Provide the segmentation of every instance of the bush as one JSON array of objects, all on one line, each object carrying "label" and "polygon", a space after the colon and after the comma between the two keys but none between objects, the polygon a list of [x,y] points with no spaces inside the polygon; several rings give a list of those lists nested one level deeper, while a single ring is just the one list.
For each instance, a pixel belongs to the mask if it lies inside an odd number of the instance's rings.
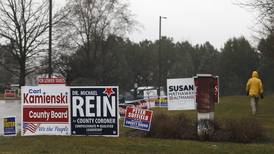
[{"label": "bush", "polygon": [[246,117],[248,118],[243,118],[235,120],[236,119],[226,120],[218,123],[221,123],[221,127],[220,128],[216,130],[214,135],[213,140],[222,141],[229,141],[236,142],[247,143],[259,141],[263,139],[264,138],[263,133],[264,132],[262,127],[258,121],[255,118],[251,117]]},{"label": "bush", "polygon": [[176,115],[172,116],[170,116],[165,113],[158,111],[156,111],[152,120],[152,123],[150,132],[148,132],[147,136],[159,138],[164,138],[183,139],[195,139],[196,137],[196,130],[193,122],[189,119],[183,114]]},{"label": "bush", "polygon": [[219,121],[214,121],[214,133],[210,136],[202,137],[198,137],[197,132],[197,124],[196,119],[193,120],[187,117],[183,114],[173,115],[169,115],[166,113],[159,111],[155,111],[153,116],[151,128],[150,132],[147,132],[146,136],[151,137],[159,138],[180,139],[187,139],[198,140],[198,139],[202,140],[215,141],[237,142],[246,143],[255,142],[264,140],[263,132],[264,132],[263,128],[254,117],[250,117],[238,119],[225,120]]}]

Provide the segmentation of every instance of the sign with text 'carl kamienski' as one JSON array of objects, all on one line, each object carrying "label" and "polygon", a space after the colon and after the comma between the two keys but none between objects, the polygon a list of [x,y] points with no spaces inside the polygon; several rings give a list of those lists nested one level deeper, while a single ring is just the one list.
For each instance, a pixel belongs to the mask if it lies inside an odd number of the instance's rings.
[{"label": "sign with text 'carl kamienski'", "polygon": [[53,86],[26,86],[21,88],[22,99],[21,97],[22,105],[22,115],[21,132],[22,136],[41,135],[70,135],[69,122],[69,106],[68,108],[69,102],[69,89],[64,86],[51,87]]},{"label": "sign with text 'carl kamienski'", "polygon": [[119,115],[118,108],[119,110],[118,103],[118,95],[119,97],[118,87],[113,87],[106,86],[102,87],[70,87],[71,97],[71,135],[92,135],[115,136],[119,136],[119,124],[118,113]]},{"label": "sign with text 'carl kamienski'", "polygon": [[196,94],[195,90],[194,79],[192,78],[180,78],[178,79],[167,79],[167,88],[168,106],[168,110],[192,110],[196,109],[196,98],[195,100]]}]

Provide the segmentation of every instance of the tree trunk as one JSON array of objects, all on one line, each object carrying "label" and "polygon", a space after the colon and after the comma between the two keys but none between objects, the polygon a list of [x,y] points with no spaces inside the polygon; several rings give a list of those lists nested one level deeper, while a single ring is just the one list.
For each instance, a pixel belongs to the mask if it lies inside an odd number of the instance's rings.
[{"label": "tree trunk", "polygon": [[26,69],[25,62],[21,62],[20,64],[20,68],[19,83],[20,88],[21,86],[25,86],[25,81],[26,83],[25,79],[26,75]]}]

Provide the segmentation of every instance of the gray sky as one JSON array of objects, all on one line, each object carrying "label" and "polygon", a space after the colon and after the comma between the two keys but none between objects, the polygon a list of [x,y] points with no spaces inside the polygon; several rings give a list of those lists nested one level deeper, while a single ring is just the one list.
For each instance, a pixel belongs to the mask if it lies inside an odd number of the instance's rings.
[{"label": "gray sky", "polygon": [[[173,37],[175,41],[183,41],[187,40],[194,44],[198,43],[200,44],[208,41],[217,48],[223,47],[223,45],[229,38],[234,37],[245,36],[249,41],[253,41],[252,34],[254,33],[251,28],[255,25],[255,14],[240,7],[234,4],[236,0],[128,0],[132,13],[135,14],[135,19],[143,26],[137,31],[131,32],[128,36],[132,41],[137,42],[145,39],[154,40],[158,39],[159,35],[159,16],[165,16],[168,18],[162,20],[162,36]],[[54,0],[57,5],[61,6],[64,0]]]}]

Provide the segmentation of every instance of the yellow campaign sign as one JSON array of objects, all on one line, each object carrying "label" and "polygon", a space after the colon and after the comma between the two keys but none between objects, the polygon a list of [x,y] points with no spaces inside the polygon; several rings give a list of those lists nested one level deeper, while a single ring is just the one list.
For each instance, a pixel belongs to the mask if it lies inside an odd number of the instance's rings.
[{"label": "yellow campaign sign", "polygon": [[4,118],[4,135],[7,136],[11,136],[16,135],[16,121],[15,117],[8,117]]}]

